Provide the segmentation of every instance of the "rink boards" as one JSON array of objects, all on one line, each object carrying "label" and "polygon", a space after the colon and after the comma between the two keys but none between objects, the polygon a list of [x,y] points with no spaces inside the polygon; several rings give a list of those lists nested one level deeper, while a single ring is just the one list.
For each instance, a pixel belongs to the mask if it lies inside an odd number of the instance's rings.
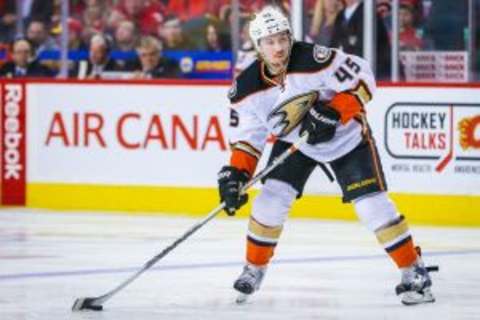
[{"label": "rink boards", "polygon": [[[0,81],[1,129],[2,138],[1,183],[2,204],[55,209],[87,209],[138,212],[168,212],[203,215],[217,205],[216,172],[228,159],[227,127],[229,119],[226,83],[169,81],[146,82],[94,81]],[[367,107],[368,118],[381,156],[390,192],[403,213],[416,223],[451,225],[480,225],[480,86],[451,86],[418,85],[400,86],[384,85],[378,89],[374,99]],[[331,183],[318,171],[307,184],[304,197],[294,205],[293,216],[344,219],[355,219],[351,205],[342,205],[337,184]]]}]

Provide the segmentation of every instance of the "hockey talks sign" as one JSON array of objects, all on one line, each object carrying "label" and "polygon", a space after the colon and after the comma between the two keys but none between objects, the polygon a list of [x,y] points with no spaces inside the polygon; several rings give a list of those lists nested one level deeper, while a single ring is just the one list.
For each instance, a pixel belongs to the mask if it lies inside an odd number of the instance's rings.
[{"label": "hockey talks sign", "polygon": [[0,85],[0,106],[1,110],[0,114],[1,124],[1,147],[2,152],[1,167],[1,204],[8,205],[25,205],[25,181],[26,177],[25,172],[25,95],[24,85],[19,83],[8,83],[4,85]]},{"label": "hockey talks sign", "polygon": [[[425,103],[396,103],[389,108],[385,116],[385,146],[389,155],[396,159],[424,160],[432,163],[436,172],[443,172],[453,161],[469,161],[470,165],[474,161],[480,161],[480,105],[472,104],[453,104],[439,103],[435,104]],[[456,166],[454,171],[463,170],[461,166]],[[471,171],[478,170],[478,166],[473,166]]]}]

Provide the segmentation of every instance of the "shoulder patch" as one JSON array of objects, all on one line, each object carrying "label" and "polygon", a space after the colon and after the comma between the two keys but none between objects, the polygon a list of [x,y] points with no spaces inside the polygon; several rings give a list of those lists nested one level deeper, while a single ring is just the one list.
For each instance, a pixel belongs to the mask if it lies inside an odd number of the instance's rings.
[{"label": "shoulder patch", "polygon": [[237,81],[235,80],[233,80],[232,84],[228,92],[228,98],[230,99],[234,98],[237,93],[238,89],[237,91]]},{"label": "shoulder patch", "polygon": [[313,53],[313,57],[315,61],[319,63],[323,63],[327,62],[330,58],[332,54],[332,50],[329,48],[319,45],[315,45],[314,48]]},{"label": "shoulder patch", "polygon": [[329,48],[304,42],[296,42],[292,48],[292,52],[289,66],[287,70],[288,73],[308,73],[317,72],[323,70],[327,68],[331,65],[335,58],[336,54],[334,49]]}]

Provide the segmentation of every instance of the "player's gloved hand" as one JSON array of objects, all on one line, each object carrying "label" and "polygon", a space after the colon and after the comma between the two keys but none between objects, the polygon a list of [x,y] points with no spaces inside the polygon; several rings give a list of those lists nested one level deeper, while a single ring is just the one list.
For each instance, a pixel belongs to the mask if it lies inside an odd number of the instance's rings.
[{"label": "player's gloved hand", "polygon": [[334,109],[321,102],[317,102],[308,112],[302,121],[300,132],[301,136],[306,131],[310,134],[306,143],[313,145],[331,140],[334,137],[337,125],[340,119],[340,114]]},{"label": "player's gloved hand", "polygon": [[240,194],[241,189],[249,180],[249,175],[245,171],[241,171],[233,166],[224,166],[218,174],[218,182],[220,197],[222,203],[224,201],[226,205],[225,208],[226,213],[231,216],[235,215],[235,212],[248,201],[248,194]]}]

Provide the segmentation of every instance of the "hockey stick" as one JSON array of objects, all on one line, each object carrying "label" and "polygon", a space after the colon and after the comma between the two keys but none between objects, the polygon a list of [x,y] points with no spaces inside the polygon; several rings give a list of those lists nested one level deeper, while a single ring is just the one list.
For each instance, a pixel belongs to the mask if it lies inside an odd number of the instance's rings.
[{"label": "hockey stick", "polygon": [[[225,208],[225,202],[223,202],[215,208],[202,220],[197,223],[189,229],[180,237],[158,254],[145,263],[142,268],[128,278],[115,288],[101,296],[95,297],[85,297],[76,299],[72,307],[72,311],[89,310],[99,311],[103,310],[102,304],[124,288],[136,279],[142,274],[149,269],[161,259],[180,244],[215,217]],[[292,154],[297,151],[299,147],[307,141],[308,137],[308,133],[304,133],[300,138],[278,157],[274,159],[272,163],[263,169],[245,185],[241,188],[241,193],[245,192],[252,186],[263,178]]]}]

